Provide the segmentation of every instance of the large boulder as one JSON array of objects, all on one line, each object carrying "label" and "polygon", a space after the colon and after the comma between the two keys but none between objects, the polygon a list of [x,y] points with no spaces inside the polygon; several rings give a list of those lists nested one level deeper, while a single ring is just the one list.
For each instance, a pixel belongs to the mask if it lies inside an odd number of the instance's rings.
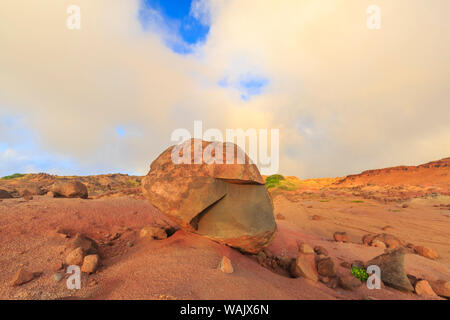
[{"label": "large boulder", "polygon": [[396,289],[404,291],[415,291],[409,280],[405,271],[404,266],[404,260],[405,252],[404,248],[400,247],[383,254],[376,257],[366,263],[366,267],[372,265],[376,265],[380,268],[381,274],[381,280],[387,285]]},{"label": "large boulder", "polygon": [[[180,145],[170,147],[159,156],[151,165],[149,174],[142,180],[143,195],[158,209],[185,230],[202,235],[216,241],[242,250],[251,253],[257,253],[265,247],[270,244],[276,229],[272,201],[265,187],[264,182],[255,164],[251,163],[248,156],[234,144],[228,143],[214,143],[191,139]],[[194,151],[196,147],[204,161],[197,162]],[[233,163],[227,163],[227,157],[234,155]],[[222,157],[223,163],[212,162]],[[179,162],[180,157],[184,158],[184,163]]]},{"label": "large boulder", "polygon": [[82,183],[74,180],[75,181],[57,181],[52,187],[50,191],[54,194],[55,197],[73,198],[77,198],[88,199],[88,191],[86,186]]}]

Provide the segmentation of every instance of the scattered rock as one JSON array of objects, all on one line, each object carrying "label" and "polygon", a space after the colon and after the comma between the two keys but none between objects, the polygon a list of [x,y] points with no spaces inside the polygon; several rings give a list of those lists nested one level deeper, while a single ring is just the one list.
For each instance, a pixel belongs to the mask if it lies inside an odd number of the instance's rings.
[{"label": "scattered rock", "polygon": [[234,272],[234,270],[231,261],[228,257],[224,256],[223,256],[219,264],[218,269],[224,273],[230,274]]},{"label": "scattered rock", "polygon": [[85,255],[83,250],[80,246],[69,253],[66,257],[65,261],[66,265],[77,265],[81,266],[83,262],[84,256]]},{"label": "scattered rock", "polygon": [[345,267],[343,268],[351,269],[352,266],[351,263],[344,261],[342,262],[341,262],[340,266]]},{"label": "scattered rock", "polygon": [[338,277],[339,281],[339,286],[344,289],[347,290],[353,290],[361,286],[362,284],[362,282],[351,274],[347,274]]},{"label": "scattered rock", "polygon": [[22,197],[25,199],[23,200],[29,201],[33,200],[33,196],[31,195],[26,195]]},{"label": "scattered rock", "polygon": [[349,240],[348,234],[345,232],[335,232],[333,236],[335,241],[340,242],[348,242]]},{"label": "scattered rock", "polygon": [[319,221],[324,219],[320,216],[318,215],[313,215],[311,219],[315,221]]},{"label": "scattered rock", "polygon": [[52,277],[55,282],[57,282],[61,281],[64,277],[64,275],[60,273],[54,273]]},{"label": "scattered rock", "polygon": [[314,254],[314,251],[312,247],[307,244],[302,242],[298,242],[298,248],[300,253],[309,254]]},{"label": "scattered rock", "polygon": [[375,235],[369,234],[362,236],[362,243],[365,245],[370,245],[370,244],[375,237]]},{"label": "scattered rock", "polygon": [[111,240],[118,240],[116,239],[120,238],[121,234],[119,233],[115,233]]},{"label": "scattered rock", "polygon": [[8,199],[13,198],[11,194],[5,190],[1,189],[0,190],[0,199]]},{"label": "scattered rock", "polygon": [[430,284],[434,292],[438,295],[443,297],[450,298],[450,281],[438,280],[436,281],[430,281]]},{"label": "scattered rock", "polygon": [[429,281],[423,280],[421,280],[417,282],[415,286],[415,291],[417,295],[425,297],[435,297],[437,296],[428,282]]},{"label": "scattered rock", "polygon": [[279,220],[285,220],[285,216],[279,213],[276,215],[276,219]]},{"label": "scattered rock", "polygon": [[394,236],[389,234],[383,233],[381,234],[370,234],[363,236],[362,240],[363,244],[367,245],[371,245],[373,241],[378,241],[383,242],[386,246],[387,248],[392,249],[398,248],[403,246],[403,242]]},{"label": "scattered rock", "polygon": [[266,259],[266,253],[265,255],[264,251],[260,251],[257,255],[256,257],[259,264],[262,265],[263,265]]},{"label": "scattered rock", "polygon": [[335,277],[336,275],[336,270],[334,262],[330,257],[328,257],[319,261],[318,260],[317,269],[319,275],[327,277]]},{"label": "scattered rock", "polygon": [[98,255],[96,254],[92,254],[94,255],[88,255],[84,257],[83,263],[81,267],[81,271],[89,274],[93,273],[96,271],[99,264],[100,259]]},{"label": "scattered rock", "polygon": [[381,270],[381,279],[383,283],[396,289],[404,291],[413,291],[414,289],[411,284],[408,278],[404,269],[404,263],[405,249],[401,247],[378,256],[368,262],[367,261],[367,266],[373,265],[377,265]]},{"label": "scattered rock", "polygon": [[385,243],[379,240],[375,240],[377,239],[374,240],[369,244],[373,247],[377,247],[385,249],[386,247]]},{"label": "scattered rock", "polygon": [[[191,139],[180,145],[172,146],[162,153],[151,165],[149,173],[142,181],[143,193],[149,202],[166,215],[183,229],[203,236],[218,242],[241,250],[250,253],[256,253],[268,246],[274,237],[276,226],[271,199],[256,165],[250,163],[249,157],[238,147],[232,143],[210,142],[195,139]],[[242,155],[243,165],[236,162],[220,164],[216,163],[207,164],[213,157],[227,159],[227,153],[236,159]],[[202,164],[195,164],[194,149],[206,154],[212,149],[211,158],[206,158]],[[183,157],[189,164],[177,164],[172,159],[172,152],[175,157]]]},{"label": "scattered rock", "polygon": [[438,256],[437,252],[430,248],[423,246],[415,246],[414,249],[415,253],[422,256],[433,260],[438,258]]},{"label": "scattered rock", "polygon": [[98,252],[98,245],[95,240],[92,239],[81,234],[76,234],[75,236],[70,242],[67,246],[67,247],[71,249],[75,249],[79,247],[81,247],[83,250],[87,255],[92,254],[97,254]]},{"label": "scattered rock", "polygon": [[149,238],[159,240],[163,240],[167,238],[167,234],[164,228],[155,226],[148,226],[141,229],[140,233],[140,237],[143,238]]},{"label": "scattered rock", "polygon": [[317,255],[321,255],[328,256],[328,252],[324,247],[320,246],[316,246],[314,247],[314,251]]},{"label": "scattered rock", "polygon": [[131,242],[127,242],[127,246],[129,247],[133,247],[135,245]]},{"label": "scattered rock", "polygon": [[297,258],[298,259],[293,260],[291,264],[290,271],[291,276],[295,278],[302,277],[309,279],[315,282],[319,281],[318,280],[318,275],[315,264],[314,257],[313,255],[309,254],[300,253]]},{"label": "scattered rock", "polygon": [[383,231],[387,231],[393,229],[393,227],[388,225],[386,226],[385,226],[381,228]]},{"label": "scattered rock", "polygon": [[19,286],[32,280],[33,280],[34,276],[34,273],[29,270],[25,268],[20,268],[16,273],[13,278],[11,282],[11,285],[14,286]]},{"label": "scattered rock", "polygon": [[86,186],[82,183],[78,181],[74,180],[68,181],[58,181],[53,184],[50,191],[52,191],[55,197],[73,198],[77,198],[88,199],[88,191]]},{"label": "scattered rock", "polygon": [[364,268],[364,262],[363,262],[359,260],[356,260],[352,262],[350,268],[355,268],[359,269]]}]

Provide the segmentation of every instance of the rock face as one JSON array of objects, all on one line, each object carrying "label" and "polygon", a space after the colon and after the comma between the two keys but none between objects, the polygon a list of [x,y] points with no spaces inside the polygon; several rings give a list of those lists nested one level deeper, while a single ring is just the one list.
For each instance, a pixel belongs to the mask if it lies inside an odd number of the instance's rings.
[{"label": "rock face", "polygon": [[404,269],[404,262],[405,250],[401,247],[391,251],[378,256],[368,262],[367,261],[367,266],[376,265],[380,268],[381,272],[381,280],[387,285],[399,290],[408,291],[415,291],[411,284],[408,278]]},{"label": "rock face", "polygon": [[54,194],[55,197],[73,198],[77,198],[88,199],[88,191],[86,186],[82,183],[78,181],[57,181],[52,187],[50,191]]},{"label": "rock face", "polygon": [[12,198],[12,197],[9,192],[5,191],[7,190],[0,189],[0,199],[8,199]]},{"label": "rock face", "polygon": [[[183,229],[250,253],[257,253],[265,247],[270,244],[276,229],[272,202],[257,168],[244,153],[233,144],[227,143],[214,143],[192,139],[180,145],[170,147],[159,156],[151,165],[149,174],[142,180],[143,194],[154,206],[166,215]],[[194,149],[200,150],[200,154],[208,154],[211,149],[212,156],[204,156],[202,163],[196,164]],[[211,158],[222,154],[223,163],[211,163]],[[172,155],[185,157],[184,163],[179,163],[172,161]],[[226,163],[228,154],[234,155],[234,162]],[[237,159],[242,159],[242,163],[238,163]]]}]

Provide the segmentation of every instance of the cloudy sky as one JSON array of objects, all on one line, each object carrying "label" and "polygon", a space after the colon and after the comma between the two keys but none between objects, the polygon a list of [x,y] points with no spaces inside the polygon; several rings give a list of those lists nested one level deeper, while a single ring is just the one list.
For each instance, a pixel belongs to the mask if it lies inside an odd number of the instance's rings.
[{"label": "cloudy sky", "polygon": [[[82,175],[115,172],[146,175],[152,159],[173,143],[170,138],[174,129],[183,128],[193,131],[194,120],[202,120],[204,129],[280,129],[280,173],[304,178],[340,176],[368,169],[404,164],[418,164],[450,156],[450,0],[440,0],[151,0],[2,0],[0,11],[0,176],[18,172],[44,172]],[[381,8],[381,30],[372,30],[367,27],[367,7],[374,4]],[[74,3],[81,9],[81,29],[69,30],[67,8]]]}]

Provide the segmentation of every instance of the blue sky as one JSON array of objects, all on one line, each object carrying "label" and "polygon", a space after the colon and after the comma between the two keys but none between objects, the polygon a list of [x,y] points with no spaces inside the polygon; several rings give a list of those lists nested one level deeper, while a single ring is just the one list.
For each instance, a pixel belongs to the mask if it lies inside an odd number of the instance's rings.
[{"label": "blue sky", "polygon": [[192,53],[192,46],[201,43],[205,41],[209,31],[210,27],[204,24],[193,16],[191,13],[192,0],[141,0],[138,17],[144,30],[148,29],[154,17],[151,13],[152,10],[156,10],[160,14],[163,19],[164,27],[168,28],[171,32],[176,34],[182,41],[175,41],[172,39],[166,39],[166,43],[174,52],[182,54]]}]

